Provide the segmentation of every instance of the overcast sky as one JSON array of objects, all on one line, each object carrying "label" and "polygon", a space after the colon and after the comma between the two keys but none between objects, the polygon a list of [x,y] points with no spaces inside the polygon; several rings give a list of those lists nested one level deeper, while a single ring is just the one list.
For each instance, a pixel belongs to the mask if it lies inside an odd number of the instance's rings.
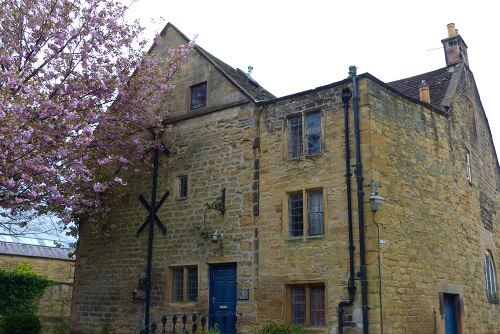
[{"label": "overcast sky", "polygon": [[[130,7],[129,18],[139,18],[143,24],[148,26],[148,34],[153,35],[155,30],[160,32],[166,22],[170,22],[190,38],[198,34],[197,44],[231,66],[246,71],[248,66],[253,66],[253,77],[264,87],[278,97],[299,92],[341,80],[347,77],[349,65],[356,65],[359,74],[367,72],[387,83],[445,67],[445,60],[441,40],[448,37],[447,24],[454,23],[468,47],[469,64],[474,76],[496,145],[496,150],[500,155],[500,114],[494,97],[500,94],[498,82],[500,78],[500,46],[497,29],[498,4],[493,0],[458,1],[424,0],[417,1],[361,0],[352,1],[320,0],[301,1],[255,0],[251,1],[193,0],[186,1],[156,0],[136,0]],[[156,19],[157,23],[151,24],[151,19]]]}]

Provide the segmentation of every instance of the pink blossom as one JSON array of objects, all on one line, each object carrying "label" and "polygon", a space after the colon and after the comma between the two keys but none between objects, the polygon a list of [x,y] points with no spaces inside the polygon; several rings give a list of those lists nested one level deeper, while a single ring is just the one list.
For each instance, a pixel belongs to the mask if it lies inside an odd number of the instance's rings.
[{"label": "pink blossom", "polygon": [[107,189],[99,182],[98,182],[94,184],[93,189],[96,193],[101,193],[105,191]]},{"label": "pink blossom", "polygon": [[172,97],[173,78],[194,45],[194,41],[170,50],[166,56],[145,52],[150,45],[140,37],[143,28],[137,23],[128,23],[125,19],[126,7],[119,2],[103,0],[82,0],[25,0],[4,2],[0,24],[2,50],[0,54],[0,164],[0,225],[10,219],[23,219],[31,213],[31,218],[51,212],[57,215],[64,226],[77,220],[84,221],[99,235],[110,233],[111,228],[106,225],[109,211],[108,198],[117,188],[127,184],[115,172],[130,170],[138,171],[150,169],[150,148],[157,144],[149,135],[148,128],[162,125],[169,113],[169,102]]}]

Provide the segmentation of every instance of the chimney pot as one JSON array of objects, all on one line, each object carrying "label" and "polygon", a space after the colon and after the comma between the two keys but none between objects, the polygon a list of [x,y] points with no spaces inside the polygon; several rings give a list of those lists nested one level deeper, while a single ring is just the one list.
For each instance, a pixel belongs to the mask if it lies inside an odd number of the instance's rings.
[{"label": "chimney pot", "polygon": [[452,37],[456,35],[459,32],[457,31],[459,30],[455,29],[455,25],[454,23],[450,23],[447,25],[448,31],[448,37]]},{"label": "chimney pot", "polygon": [[430,103],[430,91],[429,86],[424,79],[423,81],[422,79],[422,83],[419,87],[419,95],[420,101],[428,103]]},{"label": "chimney pot", "polygon": [[456,29],[454,23],[450,23],[447,25],[449,37],[440,41],[443,43],[445,54],[446,66],[451,66],[463,62],[468,65],[467,46],[461,37],[458,33],[458,29]]}]

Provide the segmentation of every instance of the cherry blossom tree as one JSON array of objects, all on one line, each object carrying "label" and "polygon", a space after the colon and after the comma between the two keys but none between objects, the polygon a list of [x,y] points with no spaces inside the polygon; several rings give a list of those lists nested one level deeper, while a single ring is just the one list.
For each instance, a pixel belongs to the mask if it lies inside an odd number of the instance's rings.
[{"label": "cherry blossom tree", "polygon": [[[165,131],[164,121],[168,116],[168,103],[172,96],[172,78],[193,46],[193,42],[179,46],[162,56],[144,50],[146,43],[142,36],[143,29],[138,22],[128,23],[125,18],[126,7],[119,2],[102,0],[0,0],[0,225],[8,229],[36,224],[38,217],[57,217],[62,226],[76,226],[82,218],[93,227],[96,234],[109,233],[107,219],[109,195],[125,185],[116,173],[123,170],[139,171],[156,140],[147,132],[153,127]],[[76,227],[70,230],[76,234]]]}]

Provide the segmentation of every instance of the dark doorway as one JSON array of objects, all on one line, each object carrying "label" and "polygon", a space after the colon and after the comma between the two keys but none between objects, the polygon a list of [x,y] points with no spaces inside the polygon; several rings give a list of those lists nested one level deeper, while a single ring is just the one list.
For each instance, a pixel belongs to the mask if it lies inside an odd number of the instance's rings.
[{"label": "dark doorway", "polygon": [[445,334],[458,334],[458,310],[457,312],[458,304],[458,295],[452,294],[448,294],[444,293],[443,296],[444,315],[445,329]]},{"label": "dark doorway", "polygon": [[236,266],[235,262],[230,264],[218,264],[210,266],[210,280],[209,325],[211,327],[217,326],[220,330],[222,334],[235,334],[236,296],[236,289],[237,285],[236,280]]}]

